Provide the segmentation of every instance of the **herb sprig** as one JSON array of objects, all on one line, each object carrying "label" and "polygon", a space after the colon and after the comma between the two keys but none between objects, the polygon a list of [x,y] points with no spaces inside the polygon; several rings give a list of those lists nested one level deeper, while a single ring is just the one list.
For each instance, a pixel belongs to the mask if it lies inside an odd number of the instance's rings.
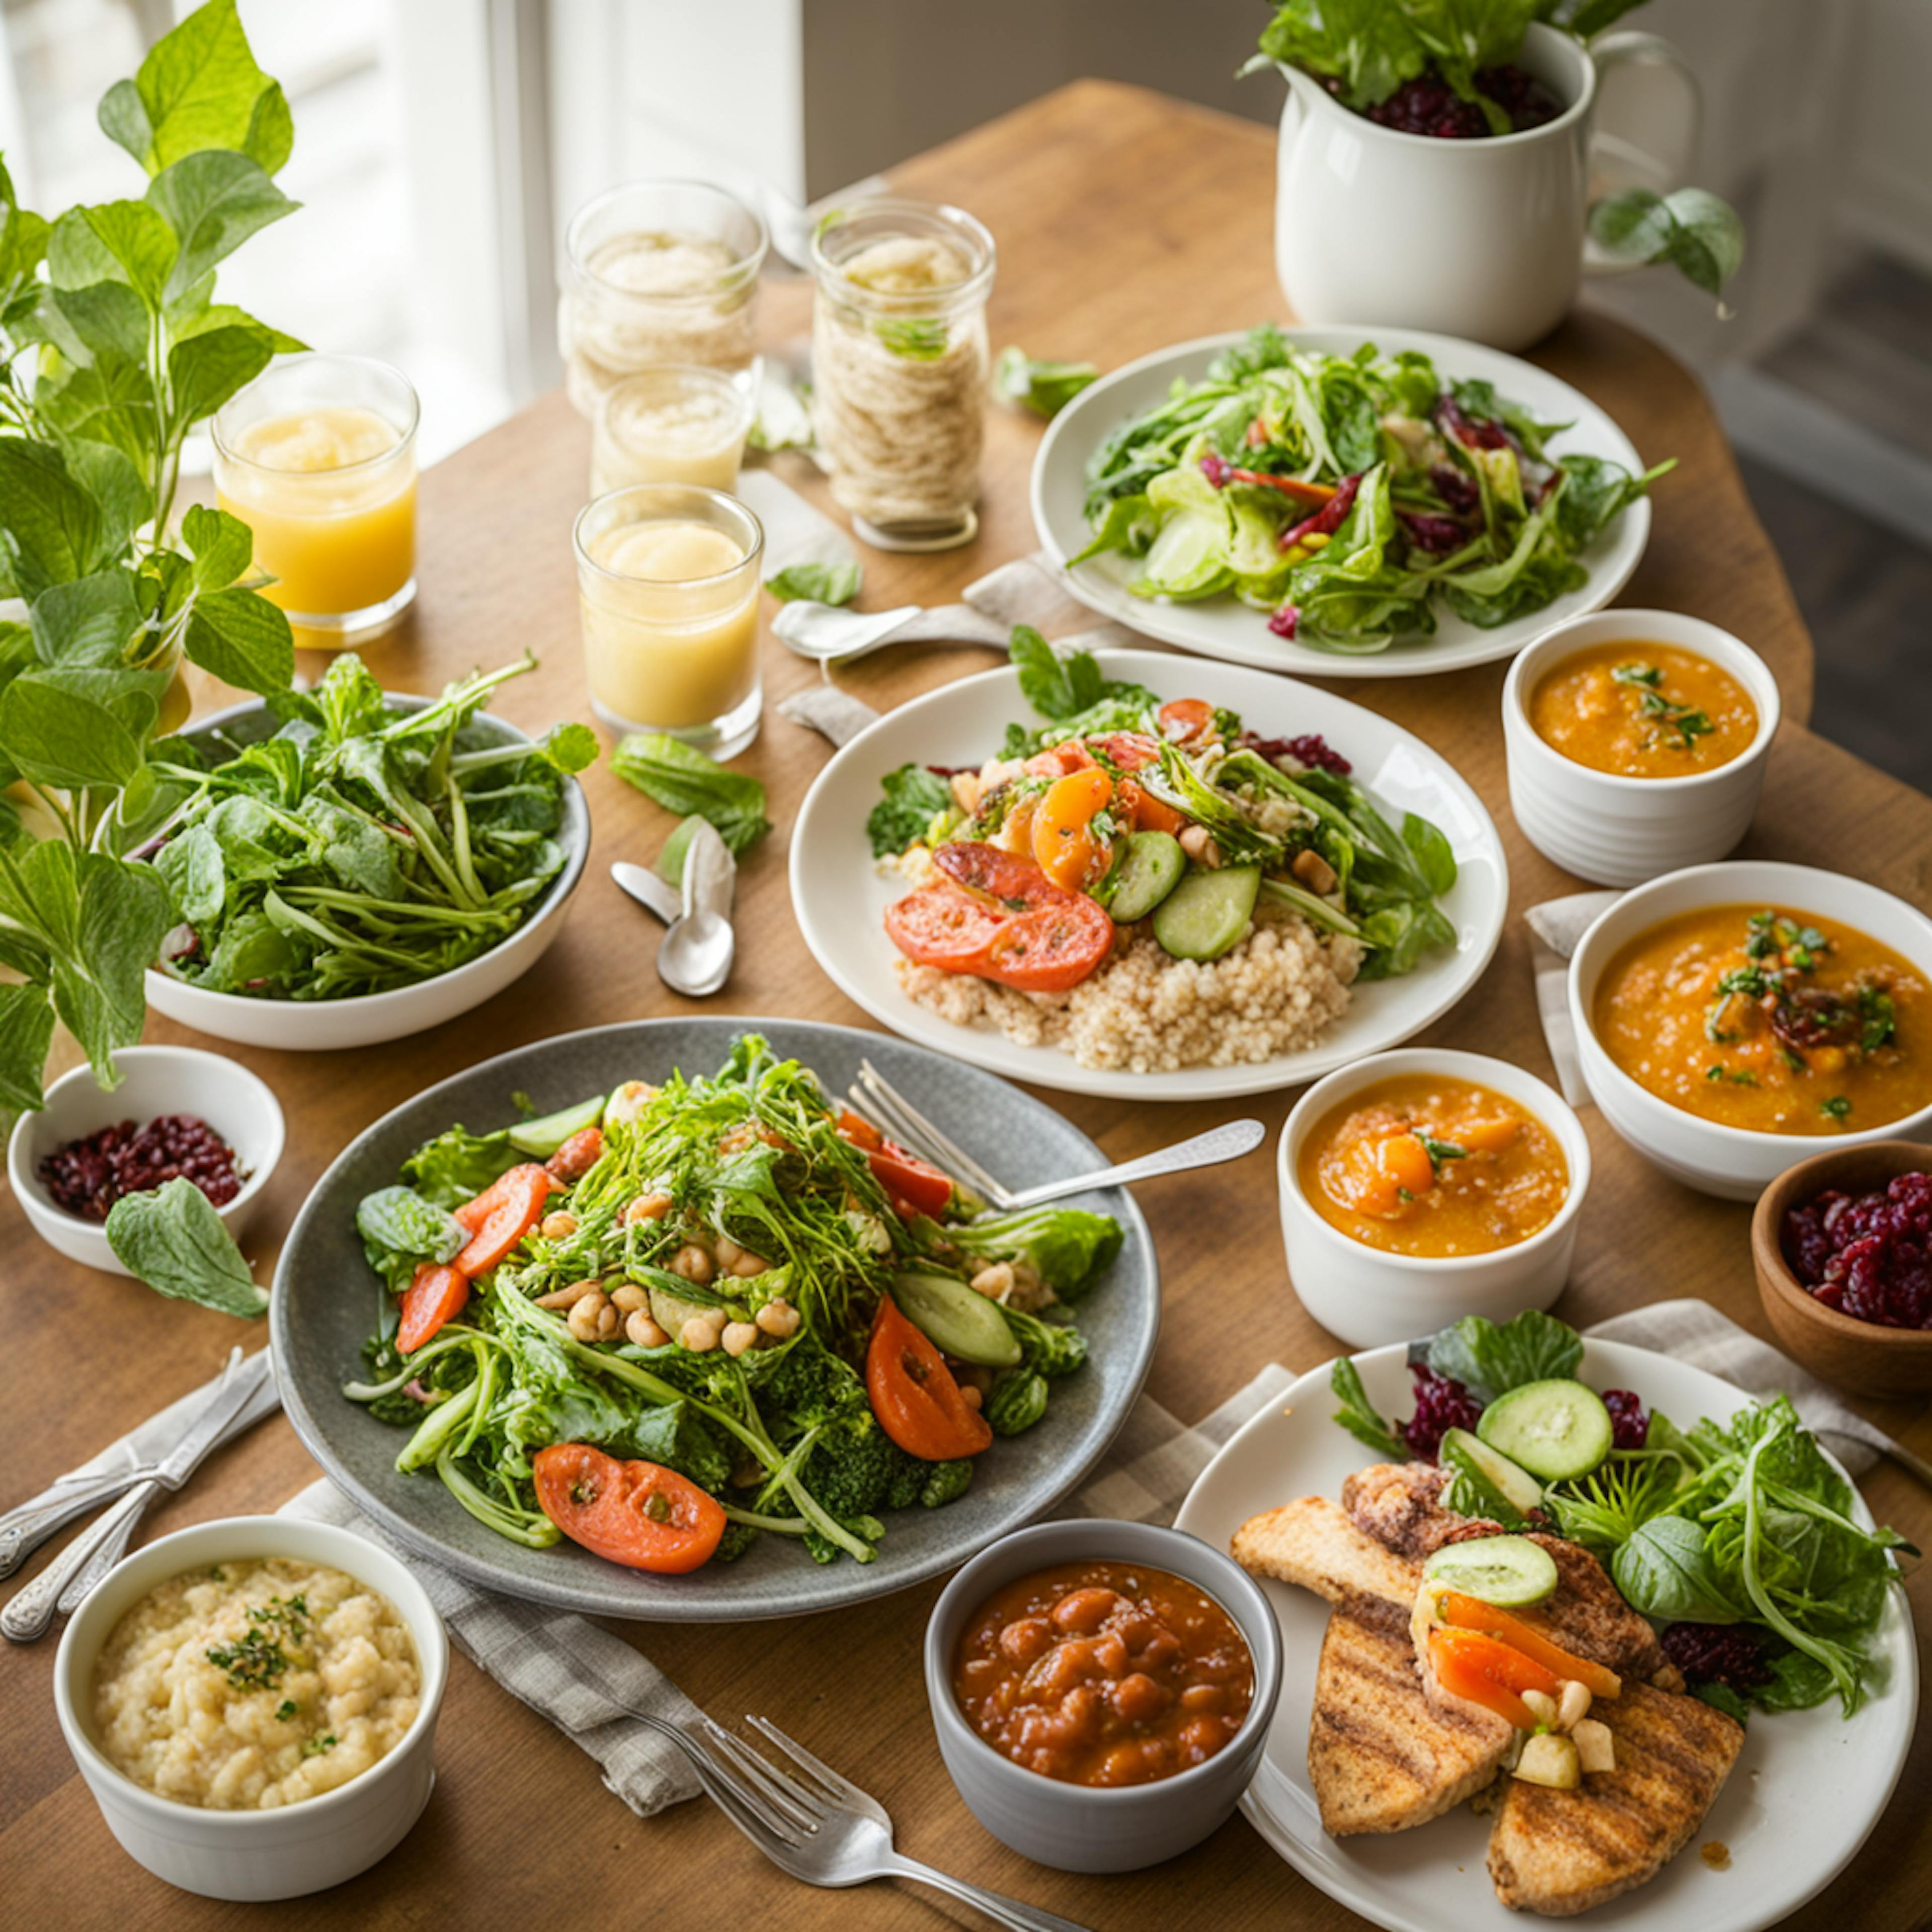
[{"label": "herb sprig", "polygon": [[1715,728],[1706,710],[1669,699],[1662,692],[1662,670],[1657,666],[1634,663],[1616,667],[1612,674],[1614,682],[1640,688],[1639,716],[1654,722],[1658,728],[1649,740],[1675,734],[1678,749],[1690,750],[1698,738],[1713,734]]}]

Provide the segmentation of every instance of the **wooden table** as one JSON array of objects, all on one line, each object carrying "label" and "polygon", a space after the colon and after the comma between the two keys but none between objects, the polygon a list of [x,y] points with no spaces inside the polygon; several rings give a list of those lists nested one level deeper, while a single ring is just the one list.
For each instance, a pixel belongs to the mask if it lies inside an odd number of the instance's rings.
[{"label": "wooden table", "polygon": [[[19,1924],[325,1926],[350,1910],[367,1924],[607,1924],[639,1917],[670,1928],[771,1922],[854,1928],[940,1924],[948,1907],[890,1887],[827,1895],[789,1890],[706,1805],[640,1824],[603,1791],[590,1759],[460,1660],[441,1720],[439,1787],[424,1820],[399,1851],[345,1892],[266,1910],[200,1904],[153,1881],[114,1847],[58,1736],[49,1691],[52,1642],[0,1657],[7,1748],[0,1756],[0,1896]],[[1064,90],[899,170],[900,188],[972,208],[1000,238],[994,341],[1112,366],[1171,342],[1284,313],[1271,267],[1272,142],[1258,128],[1137,91],[1089,82]],[[1208,1889],[1225,1926],[1360,1924],[1296,1876],[1238,1819],[1192,1855],[1144,1874],[1096,1882],[1031,1868],[986,1836],[957,1802],[933,1748],[916,1655],[929,1587],[837,1615],[734,1630],[627,1630],[706,1708],[766,1713],[890,1802],[907,1850],[1101,1928],[1201,1923]],[[1812,648],[1717,424],[1692,377],[1646,340],[1607,320],[1577,318],[1536,356],[1609,408],[1648,460],[1679,456],[1628,602],[1691,610],[1736,629],[1773,663],[1787,718],[1748,851],[1850,870],[1923,904],[1932,895],[1932,802],[1808,733]],[[424,478],[420,605],[409,629],[373,655],[386,683],[419,691],[530,646],[543,669],[502,693],[500,710],[526,728],[586,713],[567,529],[584,486],[588,435],[559,397],[550,397]],[[370,1052],[313,1056],[239,1051],[280,1092],[293,1131],[265,1217],[279,1234],[323,1167],[363,1125],[422,1088],[491,1052],[574,1027],[682,1010],[654,978],[651,929],[605,877],[610,860],[652,856],[670,822],[602,769],[587,774],[596,845],[566,934],[537,969],[488,1006],[436,1032]],[[32,1238],[10,1198],[0,1212],[8,1336],[4,1496],[22,1496],[211,1372],[237,1324],[66,1264]],[[1171,1308],[1149,1392],[1184,1418],[1202,1414],[1272,1358],[1303,1370],[1335,1352],[1287,1287],[1267,1158],[1144,1189]],[[1589,1112],[1596,1172],[1573,1282],[1558,1311],[1580,1325],[1651,1300],[1694,1293],[1762,1334],[1746,1240],[1748,1210],[1676,1186],[1627,1150]],[[784,868],[788,826],[826,751],[815,736],[774,717],[744,764],[767,782],[778,831],[746,866],[731,1010],[869,1024],[811,964],[791,920]],[[1514,912],[1571,886],[1518,836],[1506,806],[1496,666],[1442,677],[1345,688],[1436,745],[1490,803],[1509,850]],[[983,570],[1033,548],[1024,486],[1037,426],[1003,410],[991,427],[982,536],[972,548],[926,560],[867,556],[866,604],[948,601]],[[1898,1932],[1932,1914],[1932,1847],[1917,1801],[1900,1798],[1850,1869],[1790,1924]],[[157,1531],[231,1512],[274,1510],[316,1472],[279,1418],[218,1459],[152,1520]],[[1427,1040],[1502,1054],[1547,1075],[1522,926],[1513,916],[1492,969]],[[1117,1158],[1205,1127],[1232,1109],[1055,1100]],[[886,706],[990,662],[983,651],[935,647],[866,662],[844,681]],[[1886,1467],[1866,1486],[1873,1508],[1924,1544],[1932,1540],[1932,1499]],[[1874,1418],[1932,1455],[1932,1420],[1897,1405]],[[767,692],[780,698],[817,674],[769,645]],[[805,290],[773,290],[772,340],[803,326]],[[1930,1726],[1904,1788],[1932,1777]],[[1932,1591],[1914,1584],[1924,1655]],[[1277,1128],[1292,1094],[1252,1105]],[[150,1040],[196,1037],[154,1020]],[[1748,1886],[1742,1866],[1712,1884]]]}]

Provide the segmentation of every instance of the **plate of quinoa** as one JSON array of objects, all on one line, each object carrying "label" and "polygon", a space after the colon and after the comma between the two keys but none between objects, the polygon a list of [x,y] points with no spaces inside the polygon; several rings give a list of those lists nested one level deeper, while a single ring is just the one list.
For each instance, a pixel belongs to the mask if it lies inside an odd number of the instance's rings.
[{"label": "plate of quinoa", "polygon": [[906,1037],[1014,1078],[1069,1091],[1178,1100],[1227,1097],[1294,1085],[1410,1037],[1445,1012],[1479,978],[1498,944],[1508,897],[1507,863],[1492,820],[1468,784],[1421,740],[1357,704],[1282,677],[1145,651],[1059,653],[1022,626],[1009,667],[950,684],[892,712],[841,750],[818,779],[801,812],[790,862],[794,903],[807,945],[837,985],[877,1018]]}]

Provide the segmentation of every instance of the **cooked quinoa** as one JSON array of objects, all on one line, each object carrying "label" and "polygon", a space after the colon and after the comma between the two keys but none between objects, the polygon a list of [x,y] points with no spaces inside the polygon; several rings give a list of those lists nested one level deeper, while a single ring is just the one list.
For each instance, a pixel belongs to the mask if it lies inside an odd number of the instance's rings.
[{"label": "cooked quinoa", "polygon": [[1361,951],[1353,940],[1319,933],[1297,913],[1262,904],[1244,938],[1220,958],[1204,963],[1173,958],[1156,942],[1147,923],[1120,931],[1112,960],[1067,992],[1029,994],[986,980],[897,960],[895,968],[906,995],[949,1022],[960,1025],[991,1024],[1020,1045],[1060,1047],[1088,1069],[1149,1072],[1259,1062],[1308,1047],[1346,1012]]}]

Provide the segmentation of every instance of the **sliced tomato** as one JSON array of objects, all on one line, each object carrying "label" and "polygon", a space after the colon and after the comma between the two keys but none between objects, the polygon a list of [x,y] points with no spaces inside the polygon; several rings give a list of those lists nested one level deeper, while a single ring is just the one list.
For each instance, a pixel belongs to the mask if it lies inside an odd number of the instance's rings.
[{"label": "sliced tomato", "polygon": [[453,1210],[454,1218],[471,1233],[471,1240],[454,1258],[453,1266],[472,1280],[496,1267],[512,1251],[541,1216],[547,1196],[560,1185],[540,1163],[525,1163],[508,1171],[482,1193]]},{"label": "sliced tomato", "polygon": [[1091,898],[1074,894],[1060,901],[1008,919],[993,938],[980,964],[973,969],[981,976],[1026,992],[1065,992],[1088,977],[1109,956],[1116,932],[1109,915]]},{"label": "sliced tomato", "polygon": [[457,1268],[425,1262],[419,1264],[408,1288],[404,1292],[396,1345],[400,1353],[409,1355],[430,1340],[446,1323],[462,1311],[470,1296],[470,1280]]},{"label": "sliced tomato", "polygon": [[1436,1617],[1441,1624],[1492,1636],[1521,1652],[1532,1661],[1559,1677],[1582,1682],[1596,1698],[1615,1699],[1621,1695],[1622,1680],[1615,1672],[1563,1649],[1520,1618],[1504,1610],[1461,1592],[1443,1589],[1436,1594]]},{"label": "sliced tomato", "polygon": [[565,1184],[575,1181],[594,1166],[604,1151],[604,1138],[599,1128],[591,1126],[568,1137],[544,1166],[555,1180]]},{"label": "sliced tomato", "polygon": [[887,908],[884,921],[887,934],[902,952],[916,963],[956,972],[971,972],[998,928],[1002,915],[977,898],[948,881],[909,892]]},{"label": "sliced tomato", "polygon": [[849,1109],[842,1109],[838,1117],[837,1131],[843,1138],[867,1151],[876,1150],[884,1145],[884,1136],[871,1123]]},{"label": "sliced tomato", "polygon": [[1144,733],[1123,733],[1112,734],[1092,741],[1099,754],[1122,772],[1132,772],[1158,760],[1160,754],[1158,741]]},{"label": "sliced tomato", "polygon": [[896,1204],[903,1202],[920,1212],[936,1218],[942,1214],[952,1200],[954,1185],[950,1176],[889,1139],[884,1139],[880,1149],[868,1154],[868,1164],[875,1178]]},{"label": "sliced tomato", "polygon": [[946,877],[967,891],[1007,912],[1021,913],[1070,896],[1066,889],[1056,885],[1031,858],[983,842],[962,841],[943,844],[933,853],[934,864]]},{"label": "sliced tomato", "polygon": [[909,1454],[925,1460],[945,1461],[976,1455],[991,1445],[992,1427],[978,1411],[968,1406],[936,1347],[897,1308],[890,1295],[882,1295],[868,1346],[866,1365],[866,1390],[874,1414],[890,1438]]},{"label": "sliced tomato", "polygon": [[1554,1698],[1560,1694],[1562,1680],[1558,1675],[1496,1636],[1473,1630],[1439,1625],[1431,1629],[1427,1640],[1430,1664],[1438,1684],[1443,1690],[1495,1712],[1518,1728],[1533,1731],[1539,1720],[1522,1700],[1522,1693],[1534,1689]]},{"label": "sliced tomato", "polygon": [[1025,761],[1024,770],[1030,775],[1055,778],[1095,766],[1096,760],[1082,741],[1072,738],[1044,750]]},{"label": "sliced tomato", "polygon": [[1107,774],[1096,766],[1070,773],[1055,781],[1042,797],[1033,820],[1032,842],[1034,860],[1050,880],[1064,890],[1082,891],[1105,872],[1111,855],[1110,842],[1095,833],[1093,820],[1114,799],[1114,784]]},{"label": "sliced tomato", "polygon": [[716,1552],[728,1522],[724,1510],[713,1498],[682,1475],[659,1465],[640,1460],[622,1462],[586,1444],[553,1444],[538,1451],[532,1460],[535,1486],[542,1510],[566,1536],[608,1560],[631,1568],[667,1575],[686,1574],[700,1568]]},{"label": "sliced tomato", "polygon": [[1171,741],[1184,743],[1195,739],[1210,728],[1214,722],[1214,708],[1205,701],[1193,698],[1168,701],[1160,707],[1156,717],[1163,735]]},{"label": "sliced tomato", "polygon": [[1132,779],[1122,778],[1116,786],[1116,815],[1136,830],[1159,830],[1178,836],[1190,822],[1184,813],[1155,796]]}]

